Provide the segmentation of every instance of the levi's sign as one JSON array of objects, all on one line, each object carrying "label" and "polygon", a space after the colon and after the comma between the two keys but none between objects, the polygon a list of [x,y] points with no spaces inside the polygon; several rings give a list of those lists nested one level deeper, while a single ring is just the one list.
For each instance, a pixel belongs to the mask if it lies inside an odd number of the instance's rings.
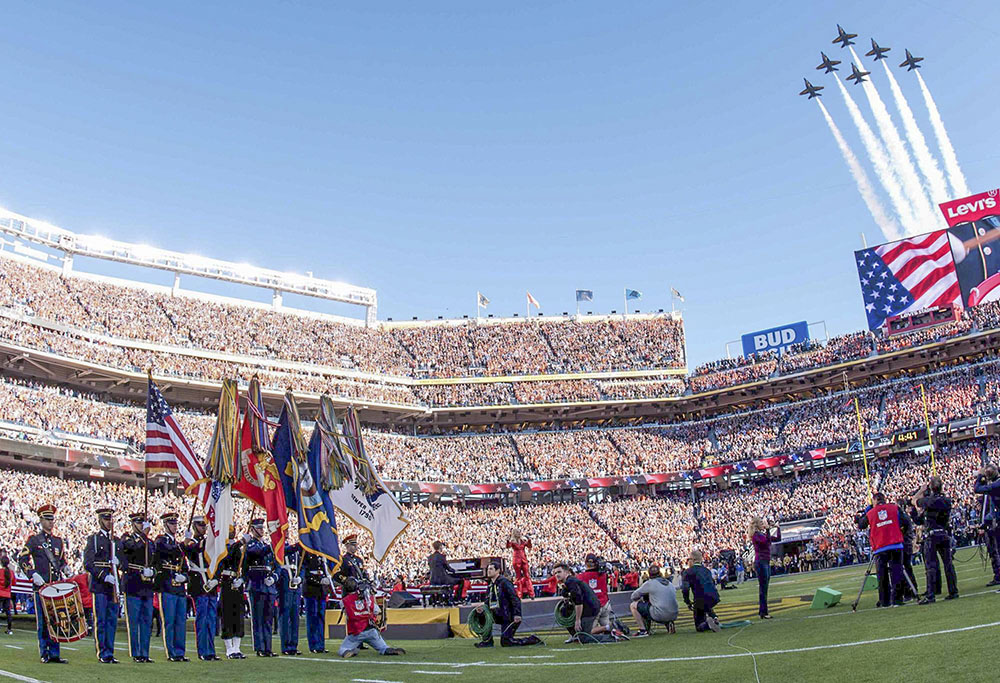
[{"label": "levi's sign", "polygon": [[802,321],[791,324],[742,335],[742,343],[744,356],[771,350],[780,350],[790,346],[804,342],[809,339],[808,325],[806,321]]},{"label": "levi's sign", "polygon": [[962,223],[976,221],[987,216],[1000,214],[1000,190],[992,190],[990,191],[940,204],[940,208],[950,228]]}]

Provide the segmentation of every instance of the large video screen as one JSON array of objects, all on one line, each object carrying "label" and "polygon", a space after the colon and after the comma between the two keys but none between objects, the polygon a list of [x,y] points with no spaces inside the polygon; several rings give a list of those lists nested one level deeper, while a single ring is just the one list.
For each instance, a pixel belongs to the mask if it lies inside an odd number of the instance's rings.
[{"label": "large video screen", "polygon": [[972,196],[943,203],[940,207],[949,226],[948,233],[964,305],[968,307],[991,301],[1000,300],[1000,196],[1000,190],[993,190]]}]

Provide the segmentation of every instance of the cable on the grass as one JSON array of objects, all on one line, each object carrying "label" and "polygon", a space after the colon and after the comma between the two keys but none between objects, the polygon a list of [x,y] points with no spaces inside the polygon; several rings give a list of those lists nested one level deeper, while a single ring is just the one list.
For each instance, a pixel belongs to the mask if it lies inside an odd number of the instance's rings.
[{"label": "cable on the grass", "polygon": [[752,624],[748,624],[728,638],[727,644],[731,647],[742,650],[751,656],[753,664],[755,678],[758,683],[760,683],[758,668],[755,654],[750,650],[741,646],[734,645],[732,641],[735,637],[739,635]]},{"label": "cable on the grass", "polygon": [[490,610],[483,607],[478,607],[469,614],[468,621],[468,626],[471,632],[482,639],[493,632],[494,618]]},{"label": "cable on the grass", "polygon": [[554,612],[554,620],[557,625],[564,628],[569,628],[575,626],[575,609],[570,601],[564,598],[557,603]]}]

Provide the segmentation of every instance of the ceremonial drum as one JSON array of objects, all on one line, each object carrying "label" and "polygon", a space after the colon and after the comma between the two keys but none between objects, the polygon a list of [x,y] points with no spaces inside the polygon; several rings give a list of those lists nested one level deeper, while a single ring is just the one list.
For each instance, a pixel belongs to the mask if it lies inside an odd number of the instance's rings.
[{"label": "ceremonial drum", "polygon": [[50,638],[54,641],[62,643],[74,642],[85,637],[87,633],[87,624],[79,586],[74,583],[66,581],[57,581],[46,584],[40,588],[38,592]]}]

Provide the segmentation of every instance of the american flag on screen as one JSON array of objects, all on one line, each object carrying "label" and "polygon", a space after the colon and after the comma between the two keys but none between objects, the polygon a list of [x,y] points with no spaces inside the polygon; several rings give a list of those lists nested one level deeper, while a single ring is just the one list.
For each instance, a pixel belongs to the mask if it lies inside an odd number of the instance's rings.
[{"label": "american flag on screen", "polygon": [[[203,465],[196,455],[173,416],[170,408],[156,385],[150,377],[148,384],[146,438],[145,448],[146,466],[149,471],[164,471],[177,473],[184,488],[189,491],[194,486],[208,481]],[[202,485],[196,494],[205,504],[208,500],[209,488]]]},{"label": "american flag on screen", "polygon": [[856,260],[870,330],[879,329],[888,317],[946,304],[961,304],[961,293],[947,232],[941,230],[922,235],[855,252]]}]

